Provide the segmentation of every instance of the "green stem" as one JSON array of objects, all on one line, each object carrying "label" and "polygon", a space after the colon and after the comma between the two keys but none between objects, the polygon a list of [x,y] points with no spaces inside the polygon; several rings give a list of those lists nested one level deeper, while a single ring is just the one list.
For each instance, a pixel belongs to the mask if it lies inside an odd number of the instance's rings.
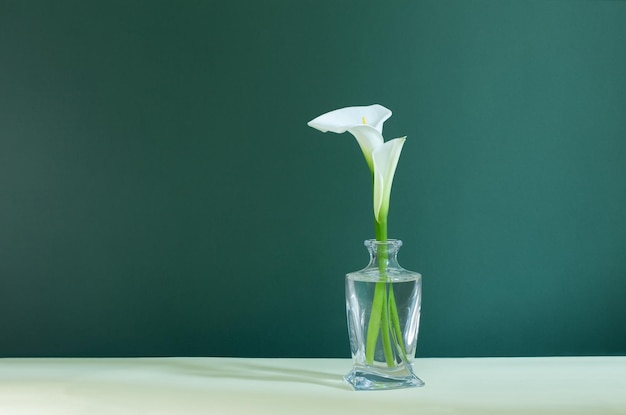
[{"label": "green stem", "polygon": [[[380,282],[376,283],[371,313],[368,325],[366,344],[366,363],[373,364],[378,337],[381,334],[385,361],[390,368],[395,365],[394,353],[391,338],[392,330],[401,354],[406,356],[406,351],[404,345],[400,321],[392,285],[387,282],[387,273],[388,253],[387,246],[383,245],[378,247],[377,254],[380,278]],[[385,219],[382,223],[375,222],[376,240],[384,242],[387,241],[387,223]]]},{"label": "green stem", "polygon": [[397,307],[393,290],[393,286],[390,285],[389,300],[389,305],[391,316],[391,322],[394,330],[394,334],[404,360],[406,361],[406,349],[403,341],[403,337],[401,328],[399,318]]},{"label": "green stem", "polygon": [[395,360],[393,351],[390,327],[389,311],[389,307],[387,305],[387,299],[385,295],[385,302],[384,306],[382,310],[381,320],[381,331],[383,347],[384,354],[386,363],[388,367],[393,367],[395,363]]},{"label": "green stem", "polygon": [[[377,252],[380,278],[380,282],[377,282],[375,288],[371,314],[369,319],[366,343],[366,363],[373,364],[376,346],[379,334],[382,334],[383,349],[386,361],[388,366],[393,366],[395,362],[391,338],[387,287],[387,271],[388,253],[386,245],[379,245]],[[387,224],[385,220],[380,223],[376,221],[375,225],[376,237],[377,241],[383,242],[387,241]],[[398,310],[394,310],[396,317]]]},{"label": "green stem", "polygon": [[374,297],[372,305],[372,309],[369,320],[367,334],[366,346],[365,350],[366,358],[366,362],[371,365],[374,360],[376,346],[381,326],[382,311],[386,308],[385,293],[385,283],[377,282],[375,288]]}]

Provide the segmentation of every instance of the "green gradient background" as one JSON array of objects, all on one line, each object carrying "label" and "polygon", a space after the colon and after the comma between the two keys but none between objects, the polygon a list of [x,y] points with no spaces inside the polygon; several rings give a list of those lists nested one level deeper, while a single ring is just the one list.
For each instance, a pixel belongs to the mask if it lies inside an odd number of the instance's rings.
[{"label": "green gradient background", "polygon": [[370,177],[355,140],[348,135],[321,134],[305,123],[323,112],[344,106],[380,103],[395,111],[385,127],[386,138],[408,135],[395,179],[390,216],[390,236],[404,240],[399,262],[425,276],[419,356],[589,355],[626,353],[626,1],[286,1],[15,1],[0,1],[0,356],[349,356],[343,294],[343,274],[364,267],[368,257],[361,241],[373,236]]}]

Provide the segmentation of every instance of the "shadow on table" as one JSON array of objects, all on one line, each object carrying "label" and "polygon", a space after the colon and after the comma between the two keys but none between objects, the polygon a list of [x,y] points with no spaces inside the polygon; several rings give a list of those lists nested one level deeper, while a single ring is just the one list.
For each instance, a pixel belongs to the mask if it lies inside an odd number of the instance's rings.
[{"label": "shadow on table", "polygon": [[[198,359],[197,363],[193,362],[176,362],[175,366],[179,367],[183,371],[188,375],[192,375],[215,378],[223,378],[247,380],[260,380],[274,382],[295,382],[299,383],[312,384],[345,390],[351,390],[351,387],[343,381],[342,375],[339,375],[335,372],[328,372],[316,370],[286,367],[287,362],[281,362],[281,364],[261,363],[257,361],[243,361],[239,360],[229,361],[206,361]],[[171,361],[168,365],[172,365]]]}]

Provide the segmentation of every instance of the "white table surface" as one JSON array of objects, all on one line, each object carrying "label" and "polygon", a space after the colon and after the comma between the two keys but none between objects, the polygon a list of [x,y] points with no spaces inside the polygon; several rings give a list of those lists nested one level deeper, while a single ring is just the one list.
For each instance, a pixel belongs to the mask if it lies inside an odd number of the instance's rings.
[{"label": "white table surface", "polygon": [[311,414],[374,414],[378,415],[429,414],[626,414],[626,357],[559,357],[555,358],[484,358],[416,359],[415,371],[426,383],[425,387],[401,390],[362,392],[354,392],[341,378],[352,367],[349,359],[255,359],[233,358],[152,358],[112,359],[8,358],[0,359],[0,415],[72,415],[77,414],[166,415]]}]

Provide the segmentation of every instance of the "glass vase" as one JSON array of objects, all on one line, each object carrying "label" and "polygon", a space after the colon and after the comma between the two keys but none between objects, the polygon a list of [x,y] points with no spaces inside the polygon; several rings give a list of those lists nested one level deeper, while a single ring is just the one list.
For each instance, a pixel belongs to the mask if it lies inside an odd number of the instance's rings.
[{"label": "glass vase", "polygon": [[374,240],[366,240],[365,245],[370,253],[370,261],[366,268],[346,274],[346,299],[347,319],[353,365],[352,370],[343,377],[356,390],[373,390],[405,388],[423,386],[424,382],[415,375],[413,365],[417,345],[421,300],[421,274],[403,269],[398,263],[397,258],[398,251],[402,244],[401,240],[388,240],[383,242]]}]

